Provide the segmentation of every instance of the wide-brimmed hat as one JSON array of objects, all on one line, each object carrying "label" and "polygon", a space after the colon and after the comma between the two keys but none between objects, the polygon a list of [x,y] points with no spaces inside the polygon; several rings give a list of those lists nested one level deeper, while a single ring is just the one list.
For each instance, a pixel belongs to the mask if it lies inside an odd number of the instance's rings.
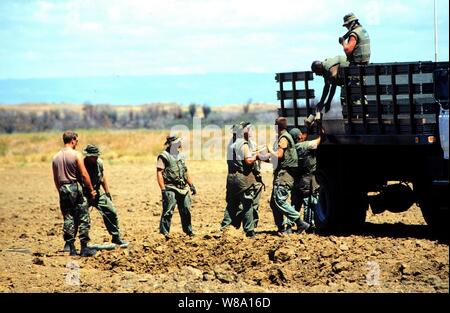
[{"label": "wide-brimmed hat", "polygon": [[83,154],[86,156],[99,156],[101,153],[99,149],[96,145],[90,144],[88,144],[83,151]]},{"label": "wide-brimmed hat", "polygon": [[165,146],[166,145],[171,145],[177,143],[181,141],[181,138],[177,135],[168,135],[166,138]]},{"label": "wide-brimmed hat", "polygon": [[346,14],[343,18],[343,20],[344,22],[342,26],[345,26],[349,24],[354,21],[356,21],[359,19],[353,14],[355,13],[350,13]]},{"label": "wide-brimmed hat", "polygon": [[242,130],[244,130],[248,127],[252,126],[252,123],[247,121],[241,121],[239,125],[241,126]]}]

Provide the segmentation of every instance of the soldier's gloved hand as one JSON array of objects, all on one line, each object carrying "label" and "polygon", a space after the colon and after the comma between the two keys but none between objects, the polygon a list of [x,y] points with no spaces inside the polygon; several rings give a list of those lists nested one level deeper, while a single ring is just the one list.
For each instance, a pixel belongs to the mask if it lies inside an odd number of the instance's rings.
[{"label": "soldier's gloved hand", "polygon": [[190,187],[190,189],[192,193],[192,195],[196,195],[197,191],[196,192],[196,187],[192,184]]},{"label": "soldier's gloved hand", "polygon": [[341,44],[342,45],[345,39],[343,37],[339,37],[339,44]]},{"label": "soldier's gloved hand", "polygon": [[112,201],[112,197],[110,193],[108,192],[104,194]]}]

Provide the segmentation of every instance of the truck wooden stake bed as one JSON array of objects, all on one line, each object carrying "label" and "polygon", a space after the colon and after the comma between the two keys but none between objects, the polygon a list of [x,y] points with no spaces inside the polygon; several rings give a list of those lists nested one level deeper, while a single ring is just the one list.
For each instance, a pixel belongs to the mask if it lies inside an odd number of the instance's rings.
[{"label": "truck wooden stake bed", "polygon": [[[419,205],[427,223],[435,231],[442,234],[446,232],[449,220],[448,209],[448,94],[449,62],[403,62],[399,63],[382,63],[344,67],[339,70],[344,82],[338,116],[331,117],[324,113],[321,123],[326,132],[326,140],[317,151],[317,165],[316,178],[319,184],[319,200],[316,206],[315,222],[318,229],[348,230],[360,227],[365,221],[366,211],[370,208],[375,214],[385,211],[400,212],[408,209],[415,203]],[[276,81],[279,87],[277,95],[280,102],[279,115],[288,117],[291,127],[302,125],[305,118],[316,111],[314,100],[316,92],[309,87],[314,79],[313,73],[309,71],[276,74]]]}]

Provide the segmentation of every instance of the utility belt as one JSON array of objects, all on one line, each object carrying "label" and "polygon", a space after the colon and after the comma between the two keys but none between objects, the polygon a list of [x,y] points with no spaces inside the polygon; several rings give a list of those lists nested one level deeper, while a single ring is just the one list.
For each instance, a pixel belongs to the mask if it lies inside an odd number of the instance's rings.
[{"label": "utility belt", "polygon": [[275,185],[284,186],[291,188],[292,188],[294,184],[295,168],[285,168],[283,169],[279,169],[274,172],[274,180],[273,184]]},{"label": "utility belt", "polygon": [[240,169],[232,169],[234,170],[230,170],[229,169],[228,174],[235,174],[239,173],[243,175],[247,176],[251,174],[253,174],[255,177],[260,176],[260,172],[258,171],[252,170],[248,172],[246,172]]},{"label": "utility belt", "polygon": [[65,185],[69,185],[76,184],[79,182],[75,181],[72,181],[68,182],[60,182],[60,186]]},{"label": "utility belt", "polygon": [[169,183],[164,183],[167,185],[172,186],[179,189],[184,189],[187,185],[187,183],[175,183],[171,182]]},{"label": "utility belt", "polygon": [[60,182],[59,189],[60,193],[62,189],[68,190],[62,187],[66,186],[70,186],[66,188],[69,188],[71,190],[77,189],[75,190],[78,192],[82,192],[83,190],[82,186],[81,185],[78,181],[75,181],[71,182]]}]

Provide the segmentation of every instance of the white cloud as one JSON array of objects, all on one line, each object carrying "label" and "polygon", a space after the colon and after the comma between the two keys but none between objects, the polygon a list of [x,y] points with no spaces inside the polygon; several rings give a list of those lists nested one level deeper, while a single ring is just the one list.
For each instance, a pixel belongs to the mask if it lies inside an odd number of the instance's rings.
[{"label": "white cloud", "polygon": [[[414,48],[432,39],[432,28],[430,37],[426,37],[429,31],[426,25],[432,25],[432,0],[418,0],[409,2],[405,0],[371,0],[367,2],[354,0],[317,0],[309,1],[287,0],[98,0],[76,0],[58,1],[42,0],[28,3],[15,2],[9,6],[10,14],[3,13],[2,17],[13,16],[0,33],[5,47],[16,47],[16,51],[32,51],[37,54],[16,54],[28,63],[57,59],[66,64],[73,64],[72,71],[49,62],[48,71],[43,70],[43,75],[60,71],[60,76],[70,76],[72,72],[94,75],[120,74],[124,75],[170,73],[195,73],[229,71],[276,71],[306,68],[313,59],[321,59],[343,53],[336,39],[346,31],[342,26],[342,17],[352,10],[367,28],[373,42],[374,60],[383,61],[388,58],[397,58],[390,49],[394,38],[410,38],[412,32],[417,32],[418,40],[401,42],[395,39],[395,45],[400,46],[412,55],[418,55]],[[439,14],[440,22],[440,42],[448,42],[448,13],[444,12]],[[448,48],[442,48],[442,54],[448,58]],[[439,0],[440,6],[449,6],[443,0]],[[32,67],[27,67],[37,72],[38,66]]]},{"label": "white cloud", "polygon": [[43,1],[39,1],[36,5],[36,9],[33,14],[33,18],[38,21],[41,22],[46,23],[52,20],[52,13],[55,8],[55,4],[54,4],[50,2]]},{"label": "white cloud", "polygon": [[107,8],[107,12],[109,19],[113,22],[118,22],[120,21],[122,16],[120,8],[116,5],[112,5],[111,7]]}]

